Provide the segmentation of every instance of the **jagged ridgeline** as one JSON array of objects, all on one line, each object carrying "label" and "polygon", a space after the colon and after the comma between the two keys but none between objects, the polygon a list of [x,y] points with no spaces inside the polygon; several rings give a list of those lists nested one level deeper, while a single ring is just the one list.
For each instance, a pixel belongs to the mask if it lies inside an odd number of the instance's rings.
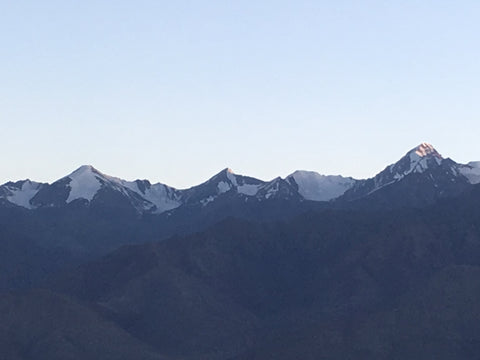
[{"label": "jagged ridgeline", "polygon": [[225,360],[280,359],[476,359],[480,353],[480,207],[480,162],[461,164],[440,155],[432,146],[423,142],[372,178],[362,180],[303,171],[269,181],[238,175],[226,168],[202,184],[184,190],[145,180],[128,181],[103,174],[91,166],[84,166],[49,185],[28,180],[5,183],[0,189],[0,359],[42,360],[79,359],[142,359]]},{"label": "jagged ridgeline", "polygon": [[161,183],[152,184],[147,180],[128,181],[103,174],[91,166],[84,166],[51,184],[39,183],[28,180],[6,183],[0,187],[0,211],[4,214],[0,220],[4,231],[26,243],[30,243],[48,253],[52,251],[66,253],[64,257],[91,258],[107,253],[122,245],[161,240],[174,235],[181,235],[203,230],[225,218],[232,217],[256,221],[271,221],[284,220],[308,211],[333,210],[352,210],[375,211],[408,207],[420,208],[431,205],[442,199],[458,196],[473,188],[480,180],[480,161],[462,165],[442,156],[429,144],[423,143],[410,151],[397,162],[388,166],[373,178],[362,180],[339,176],[323,175],[310,171],[297,171],[283,179],[279,177],[267,182],[251,177],[234,174],[229,168],[223,170],[204,183],[187,189],[177,189]]},{"label": "jagged ridgeline", "polygon": [[[129,181],[106,175],[89,165],[82,166],[70,174],[51,184],[41,183],[26,180],[6,183],[0,187],[0,198],[9,204],[31,209],[50,207],[62,207],[80,203],[84,206],[93,206],[97,203],[107,204],[111,202],[113,208],[115,200],[125,206],[129,206],[137,212],[159,214],[186,206],[200,205],[205,207],[226,197],[236,197],[246,201],[263,201],[271,199],[289,199],[301,201],[351,201],[367,197],[382,189],[405,182],[417,181],[415,186],[424,185],[433,198],[444,196],[463,191],[469,185],[480,183],[480,162],[473,162],[466,164],[459,164],[448,158],[444,158],[429,144],[423,143],[410,151],[396,163],[389,166],[371,179],[360,180],[342,176],[324,175],[311,171],[296,171],[284,179],[276,178],[271,181],[264,181],[251,177],[234,174],[229,168],[223,170],[204,183],[187,189],[177,189],[161,183],[152,184],[147,180]],[[431,201],[435,199],[419,199],[419,204],[423,201]]]}]

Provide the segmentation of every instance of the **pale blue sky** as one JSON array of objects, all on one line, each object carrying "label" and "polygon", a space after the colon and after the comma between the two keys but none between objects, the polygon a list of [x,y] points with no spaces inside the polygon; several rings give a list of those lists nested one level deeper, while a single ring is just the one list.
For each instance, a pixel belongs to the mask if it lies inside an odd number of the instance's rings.
[{"label": "pale blue sky", "polygon": [[420,142],[431,142],[439,152],[460,162],[480,159],[480,2],[472,0],[372,1],[352,0],[304,1],[238,1],[84,0],[0,1],[0,119],[2,127],[0,182],[28,177],[40,181],[53,181],[83,164],[91,164],[107,174],[129,179],[144,178],[183,188],[199,183],[225,167],[266,180],[301,169],[314,170],[326,174],[341,174],[360,178],[372,176]]}]

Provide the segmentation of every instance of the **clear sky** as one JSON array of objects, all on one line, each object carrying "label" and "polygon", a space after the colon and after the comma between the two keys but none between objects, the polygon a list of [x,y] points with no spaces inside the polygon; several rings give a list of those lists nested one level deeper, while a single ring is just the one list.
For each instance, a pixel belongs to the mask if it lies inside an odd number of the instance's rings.
[{"label": "clear sky", "polygon": [[105,173],[127,179],[144,178],[178,187],[187,187],[201,182],[227,166],[236,172],[266,180],[302,169],[361,178],[370,177],[423,141],[431,142],[440,153],[460,162],[480,159],[480,0],[406,0],[402,1],[322,0],[165,1],[161,0],[82,0],[0,1],[0,124],[2,129],[0,182],[25,178],[51,182],[69,173],[82,164],[90,164]]}]

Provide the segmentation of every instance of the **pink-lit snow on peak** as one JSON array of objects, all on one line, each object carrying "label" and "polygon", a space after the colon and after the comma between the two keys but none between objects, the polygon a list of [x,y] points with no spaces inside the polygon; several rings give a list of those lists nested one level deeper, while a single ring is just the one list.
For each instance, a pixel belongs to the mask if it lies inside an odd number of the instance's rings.
[{"label": "pink-lit snow on peak", "polygon": [[434,156],[439,158],[443,158],[442,157],[431,144],[425,142],[421,144],[415,149],[414,149],[416,154],[421,157],[429,156]]}]

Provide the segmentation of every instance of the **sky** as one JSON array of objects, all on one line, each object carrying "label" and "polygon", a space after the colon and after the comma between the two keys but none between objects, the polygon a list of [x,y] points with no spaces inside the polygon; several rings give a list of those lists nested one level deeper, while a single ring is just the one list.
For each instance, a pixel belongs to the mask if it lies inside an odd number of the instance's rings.
[{"label": "sky", "polygon": [[268,180],[300,169],[361,178],[371,177],[421,142],[431,142],[441,154],[462,163],[480,159],[480,3],[476,0],[437,1],[295,0],[189,1],[138,0],[134,1],[74,0],[12,1],[0,0],[0,125],[2,129],[0,182],[28,178],[51,183],[88,163],[107,174],[130,180],[139,178],[183,188],[201,183],[228,166],[236,173]]}]

